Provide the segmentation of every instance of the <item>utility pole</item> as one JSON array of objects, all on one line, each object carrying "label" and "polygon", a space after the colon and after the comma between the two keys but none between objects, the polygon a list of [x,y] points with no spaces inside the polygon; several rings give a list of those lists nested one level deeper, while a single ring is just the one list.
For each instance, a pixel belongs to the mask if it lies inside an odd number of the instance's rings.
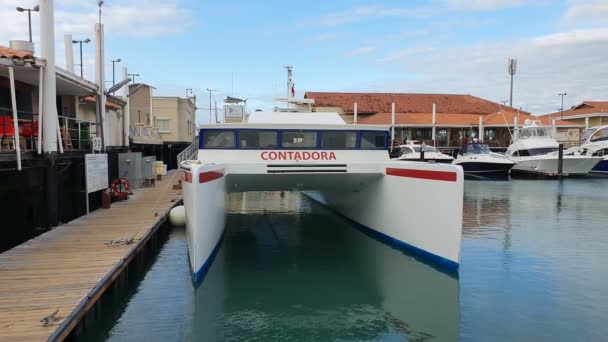
[{"label": "utility pole", "polygon": [[121,62],[121,59],[119,58],[115,60],[110,61],[112,62],[112,81],[113,87],[115,84],[115,64]]},{"label": "utility pole", "polygon": [[508,70],[510,77],[510,98],[509,102],[511,109],[513,106],[513,80],[517,70],[517,59],[509,58],[508,65]]},{"label": "utility pole", "polygon": [[216,91],[218,90],[212,89],[207,88],[206,91],[210,92],[209,93],[209,120],[211,124],[212,116],[212,92]]},{"label": "utility pole", "polygon": [[564,103],[564,96],[565,96],[568,94],[566,92],[558,94],[558,96],[561,96],[561,103],[560,116],[561,118],[559,119],[563,120],[563,112],[564,106],[563,101]]}]

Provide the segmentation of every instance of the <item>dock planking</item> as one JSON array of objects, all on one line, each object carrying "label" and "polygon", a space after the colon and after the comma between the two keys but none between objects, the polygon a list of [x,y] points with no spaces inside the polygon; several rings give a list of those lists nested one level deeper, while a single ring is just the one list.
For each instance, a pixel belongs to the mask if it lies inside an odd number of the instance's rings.
[{"label": "dock planking", "polygon": [[[0,255],[0,341],[28,341],[61,340],[65,338],[135,255],[144,247],[145,243],[163,223],[172,207],[181,199],[181,192],[172,189],[172,185],[177,181],[176,171],[170,171],[163,181],[158,181],[155,187],[138,189],[127,201],[113,203],[109,210],[101,209],[71,221],[22,244]],[[134,235],[134,243],[129,245],[109,246],[104,242]],[[49,326],[43,326],[40,320],[58,308],[57,321]]]}]

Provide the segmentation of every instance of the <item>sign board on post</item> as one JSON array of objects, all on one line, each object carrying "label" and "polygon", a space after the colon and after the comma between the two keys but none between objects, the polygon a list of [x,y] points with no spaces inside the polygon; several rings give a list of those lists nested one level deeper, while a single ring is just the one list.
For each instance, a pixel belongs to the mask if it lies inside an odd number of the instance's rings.
[{"label": "sign board on post", "polygon": [[89,193],[109,188],[108,187],[108,158],[107,154],[85,154],[85,183],[87,200],[86,204],[87,214],[89,211],[89,206],[88,195]]},{"label": "sign board on post", "polygon": [[102,142],[100,137],[92,137],[92,150],[95,151],[101,151],[102,149]]}]

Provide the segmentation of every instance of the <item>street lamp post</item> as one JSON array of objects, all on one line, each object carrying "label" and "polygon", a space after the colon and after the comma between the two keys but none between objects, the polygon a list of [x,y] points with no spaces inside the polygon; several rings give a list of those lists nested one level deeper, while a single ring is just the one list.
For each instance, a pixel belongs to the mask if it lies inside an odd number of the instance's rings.
[{"label": "street lamp post", "polygon": [[211,107],[212,99],[212,92],[217,91],[218,90],[212,89],[207,89],[209,88],[205,89],[209,92],[209,119],[211,124],[212,112],[212,105]]},{"label": "street lamp post", "polygon": [[115,63],[120,63],[121,61],[121,59],[119,58],[115,60],[110,61],[112,62],[112,81],[113,87],[115,84]]},{"label": "street lamp post", "polygon": [[127,74],[128,76],[132,76],[132,81],[134,85],[135,83],[135,78],[136,76],[140,76],[140,74],[134,73],[130,73],[132,74]]},{"label": "street lamp post", "polygon": [[561,96],[561,103],[560,116],[560,120],[563,120],[563,106],[564,96],[565,96],[568,94],[566,92],[558,94],[558,96]]},{"label": "street lamp post", "polygon": [[82,79],[84,78],[83,75],[83,59],[82,44],[84,43],[86,44],[91,42],[92,41],[88,38],[84,39],[86,40],[73,40],[72,43],[75,44],[79,44],[80,46],[80,75]]},{"label": "street lamp post", "polygon": [[29,41],[32,42],[32,34],[31,17],[31,13],[32,11],[39,12],[39,5],[37,5],[32,8],[28,8],[16,7],[16,10],[19,12],[23,12],[27,11],[28,13],[29,35]]}]

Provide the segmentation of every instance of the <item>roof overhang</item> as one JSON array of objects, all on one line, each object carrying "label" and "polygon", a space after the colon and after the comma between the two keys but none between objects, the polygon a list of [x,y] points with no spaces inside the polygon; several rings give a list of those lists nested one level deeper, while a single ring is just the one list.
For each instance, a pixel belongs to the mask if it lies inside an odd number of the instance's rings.
[{"label": "roof overhang", "polygon": [[[92,95],[97,92],[97,85],[92,82],[84,80],[62,68],[56,66],[56,81],[57,95],[64,95],[83,96]],[[42,62],[42,60],[37,59],[35,64],[26,64],[22,65],[14,64],[10,65],[0,62],[0,65],[5,67],[0,67],[0,77],[9,77],[8,68],[5,66],[13,66],[15,71],[15,80],[22,83],[37,87],[39,86],[39,70],[42,65],[38,62]]]}]

